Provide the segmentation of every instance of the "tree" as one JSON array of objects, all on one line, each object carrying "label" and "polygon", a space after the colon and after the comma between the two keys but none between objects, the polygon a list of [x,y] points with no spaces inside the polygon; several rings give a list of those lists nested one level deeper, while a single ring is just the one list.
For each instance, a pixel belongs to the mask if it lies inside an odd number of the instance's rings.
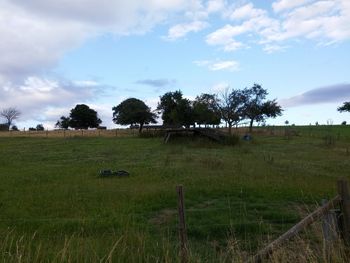
[{"label": "tree", "polygon": [[44,131],[44,127],[43,124],[39,124],[36,126],[36,130],[39,131]]},{"label": "tree", "polygon": [[156,119],[157,115],[151,112],[151,109],[142,101],[138,99],[134,98],[129,98],[120,103],[118,106],[112,108],[113,112],[113,119],[114,123],[124,125],[128,125],[128,124],[132,125],[139,124],[139,133],[141,133],[144,124],[156,123]]},{"label": "tree", "polygon": [[221,99],[219,101],[219,108],[221,113],[221,117],[228,125],[229,129],[229,133],[232,134],[232,127],[233,125],[237,125],[243,118],[243,111],[245,106],[246,98],[244,92],[241,90],[236,90],[232,89],[230,92],[228,89],[221,95]]},{"label": "tree", "polygon": [[21,113],[17,109],[13,107],[9,107],[9,108],[4,109],[0,111],[0,115],[6,119],[6,124],[8,125],[8,129],[10,129],[11,125],[16,118],[17,120]]},{"label": "tree", "polygon": [[252,126],[254,121],[260,122],[265,120],[265,119],[270,117],[274,118],[278,116],[282,115],[282,107],[277,104],[276,100],[266,100],[266,97],[268,94],[267,90],[262,88],[259,84],[254,84],[253,87],[244,89],[245,103],[243,112],[244,118],[248,118],[250,120],[249,131],[252,132]]},{"label": "tree", "polygon": [[336,109],[340,112],[346,112],[344,111],[349,112],[350,112],[350,102],[344,102],[342,106],[338,107],[338,109]]},{"label": "tree", "polygon": [[69,126],[76,129],[80,129],[97,128],[102,122],[98,117],[97,112],[94,110],[89,108],[87,105],[83,104],[78,104],[71,110],[69,118],[70,118],[69,122]]},{"label": "tree", "polygon": [[182,91],[177,91],[173,92],[168,92],[164,94],[164,95],[160,97],[160,101],[156,109],[162,113],[162,118],[164,125],[176,126],[179,125],[187,127],[194,124],[195,120],[191,101],[182,97]]},{"label": "tree", "polygon": [[195,101],[193,103],[193,109],[194,113],[195,121],[200,126],[201,124],[208,125],[216,125],[220,124],[221,117],[218,102],[217,96],[214,94],[200,94],[202,95],[196,97]]},{"label": "tree", "polygon": [[63,129],[68,129],[70,125],[70,119],[69,117],[61,116],[59,120],[56,122],[55,127],[57,127]]}]

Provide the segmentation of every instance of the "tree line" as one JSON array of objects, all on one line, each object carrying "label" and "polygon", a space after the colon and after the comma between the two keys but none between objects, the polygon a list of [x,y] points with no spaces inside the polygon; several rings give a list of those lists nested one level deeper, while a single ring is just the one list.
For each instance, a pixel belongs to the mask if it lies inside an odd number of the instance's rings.
[{"label": "tree line", "polygon": [[[184,97],[181,91],[168,92],[161,96],[156,110],[152,112],[151,108],[142,101],[136,98],[129,98],[112,108],[113,114],[113,122],[117,124],[139,126],[139,132],[141,132],[145,124],[156,123],[157,116],[161,116],[164,127],[177,127],[204,126],[206,127],[219,125],[223,121],[227,124],[230,134],[233,126],[237,125],[244,120],[249,120],[249,127],[251,131],[254,122],[261,122],[270,117],[274,118],[282,114],[282,108],[277,104],[276,100],[267,100],[268,91],[255,83],[251,88],[226,90],[222,95],[204,93],[198,96],[192,101]],[[63,116],[57,121],[56,126],[65,129],[70,128],[81,129],[94,128],[98,127],[101,123],[96,111],[83,104],[80,104],[73,108],[68,116]]]},{"label": "tree line", "polygon": [[[201,127],[217,126],[224,122],[232,134],[232,127],[237,126],[241,121],[249,121],[249,131],[252,131],[254,122],[263,122],[268,118],[274,118],[281,115],[283,110],[276,100],[267,100],[268,91],[256,83],[252,87],[241,89],[228,89],[222,94],[213,94],[203,93],[199,95],[193,100],[185,98],[180,90],[172,92],[167,92],[161,96],[156,109],[154,111],[141,100],[134,98],[129,98],[112,108],[113,114],[113,121],[115,124],[138,126],[140,133],[145,124],[156,123],[157,117],[160,116],[163,122],[163,127],[188,127],[197,125]],[[57,128],[68,129],[68,128],[79,129],[98,128],[102,122],[95,110],[84,104],[77,104],[70,112],[69,116],[61,116],[55,125]],[[18,129],[13,123],[22,114],[16,108],[10,107],[0,111],[0,116],[4,118],[6,122],[0,125],[0,130]],[[345,103],[336,109],[340,112],[350,112],[350,102],[344,102]],[[44,130],[43,126],[39,124],[35,130]]]}]

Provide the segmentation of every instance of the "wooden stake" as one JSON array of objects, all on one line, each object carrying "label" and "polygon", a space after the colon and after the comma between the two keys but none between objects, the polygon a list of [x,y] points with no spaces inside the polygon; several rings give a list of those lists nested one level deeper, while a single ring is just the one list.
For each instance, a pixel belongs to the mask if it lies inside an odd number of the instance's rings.
[{"label": "wooden stake", "polygon": [[178,185],[180,186],[176,186],[176,190],[178,198],[178,204],[179,224],[179,228],[180,248],[180,257],[181,263],[184,263],[188,262],[188,258],[187,237],[187,233],[185,221],[185,213],[184,202],[183,185]]},{"label": "wooden stake", "polygon": [[341,234],[344,240],[346,245],[350,245],[350,196],[348,184],[347,180],[343,179],[339,180],[338,180],[337,184],[338,188],[338,193],[341,198],[340,206],[341,212]]}]

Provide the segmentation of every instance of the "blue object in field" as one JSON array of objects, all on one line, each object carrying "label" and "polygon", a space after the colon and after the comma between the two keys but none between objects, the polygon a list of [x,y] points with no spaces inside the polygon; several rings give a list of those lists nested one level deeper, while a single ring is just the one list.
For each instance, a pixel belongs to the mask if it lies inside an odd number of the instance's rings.
[{"label": "blue object in field", "polygon": [[243,140],[246,141],[251,141],[252,140],[252,136],[248,134],[246,134],[243,136]]}]

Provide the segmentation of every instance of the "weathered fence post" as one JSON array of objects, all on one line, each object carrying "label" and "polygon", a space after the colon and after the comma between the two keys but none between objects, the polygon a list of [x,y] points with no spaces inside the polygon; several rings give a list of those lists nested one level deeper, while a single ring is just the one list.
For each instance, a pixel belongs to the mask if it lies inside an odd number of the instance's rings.
[{"label": "weathered fence post", "polygon": [[347,180],[343,179],[339,179],[337,183],[338,193],[341,198],[340,206],[341,212],[341,234],[343,238],[346,245],[350,245],[350,194]]},{"label": "weathered fence post", "polygon": [[187,233],[185,219],[184,196],[183,191],[183,185],[178,185],[180,186],[176,186],[176,190],[178,198],[178,204],[179,224],[179,228],[180,248],[180,255],[181,259],[180,259],[182,263],[186,263],[188,260],[187,236]]},{"label": "weathered fence post", "polygon": [[[322,221],[322,227],[324,246],[323,251],[324,249],[324,255],[327,260],[327,262],[330,262],[331,258],[330,259],[332,249],[334,244],[333,243],[338,240],[338,230],[339,232],[337,221],[337,217],[335,209],[331,209],[323,216]],[[324,199],[322,201],[322,206],[326,204],[328,200]]]}]

